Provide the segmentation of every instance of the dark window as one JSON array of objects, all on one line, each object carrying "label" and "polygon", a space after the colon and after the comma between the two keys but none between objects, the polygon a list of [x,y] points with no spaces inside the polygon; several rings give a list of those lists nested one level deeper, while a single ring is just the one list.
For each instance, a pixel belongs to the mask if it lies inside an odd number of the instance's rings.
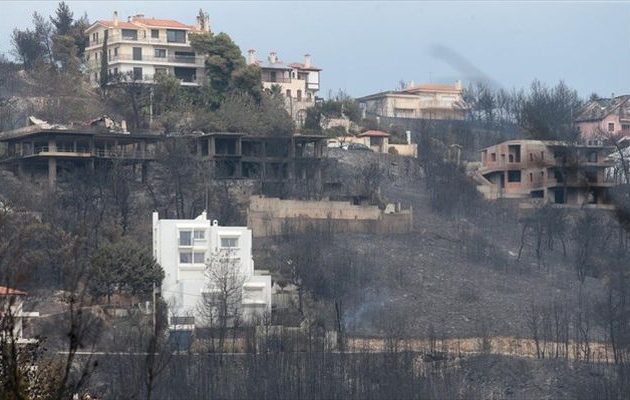
[{"label": "dark window", "polygon": [[138,39],[137,30],[127,29],[122,29],[122,38],[125,40],[136,40]]},{"label": "dark window", "polygon": [[610,132],[614,132],[615,128],[615,124],[611,122],[609,123],[608,124],[608,131]]},{"label": "dark window", "polygon": [[533,182],[533,173],[529,173],[529,178],[530,182]]},{"label": "dark window", "polygon": [[291,97],[291,91],[292,90],[288,89],[286,91],[286,97],[289,98]]},{"label": "dark window", "polygon": [[533,154],[531,153],[529,153],[529,157],[530,161],[533,161]]},{"label": "dark window", "polygon": [[118,49],[120,48],[116,47],[114,49],[114,56],[118,56]]},{"label": "dark window", "polygon": [[301,90],[297,90],[297,100],[300,101],[301,101],[302,97],[302,92]]},{"label": "dark window", "polygon": [[508,171],[508,182],[521,182],[521,171]]},{"label": "dark window", "polygon": [[491,153],[491,161],[496,162],[497,159],[496,154],[497,153]]},{"label": "dark window", "polygon": [[171,29],[167,30],[167,42],[184,43],[186,42],[186,32],[183,30],[174,30]]},{"label": "dark window", "polygon": [[133,60],[142,60],[142,48],[138,47],[134,47],[133,50]]},{"label": "dark window", "polygon": [[563,174],[559,171],[558,170],[554,170],[554,176],[555,180],[559,183],[563,183],[564,182],[564,178]]},{"label": "dark window", "polygon": [[159,39],[159,30],[155,29],[152,29],[151,32],[151,38],[155,39]]},{"label": "dark window", "polygon": [[195,53],[193,52],[188,52],[176,51],[174,54],[175,61],[187,63],[194,63],[195,61]]},{"label": "dark window", "polygon": [[532,191],[531,193],[531,197],[534,198],[544,198],[544,191],[540,190],[538,191]]},{"label": "dark window", "polygon": [[594,152],[590,152],[588,156],[588,161],[591,162],[596,163],[598,161],[598,157],[597,152],[593,151]]},{"label": "dark window", "polygon": [[139,67],[134,67],[133,70],[133,79],[136,80],[142,80],[143,78],[143,69]]},{"label": "dark window", "polygon": [[157,58],[165,58],[166,56],[166,49],[154,49],[154,56]]}]

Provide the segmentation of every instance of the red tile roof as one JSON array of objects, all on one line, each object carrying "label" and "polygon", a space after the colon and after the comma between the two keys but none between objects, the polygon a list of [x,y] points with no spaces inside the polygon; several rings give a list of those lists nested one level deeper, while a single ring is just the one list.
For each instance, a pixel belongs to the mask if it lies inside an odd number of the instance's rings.
[{"label": "red tile roof", "polygon": [[195,27],[181,23],[175,20],[166,19],[144,18],[133,18],[132,22],[141,24],[146,26],[153,27],[165,27],[170,28],[191,29],[195,29]]},{"label": "red tile roof", "polygon": [[[139,27],[138,25],[128,22],[124,21],[120,21],[118,22],[118,26],[119,28],[128,29],[138,29]],[[114,27],[114,22],[112,21],[104,20],[100,20],[95,23],[97,23],[109,28]]]},{"label": "red tile roof", "polygon": [[387,133],[382,131],[374,130],[369,130],[359,134],[358,137],[388,137],[391,135]]},{"label": "red tile roof", "polygon": [[27,294],[28,293],[19,290],[3,286],[0,286],[0,296],[16,296],[18,295],[23,296]]}]

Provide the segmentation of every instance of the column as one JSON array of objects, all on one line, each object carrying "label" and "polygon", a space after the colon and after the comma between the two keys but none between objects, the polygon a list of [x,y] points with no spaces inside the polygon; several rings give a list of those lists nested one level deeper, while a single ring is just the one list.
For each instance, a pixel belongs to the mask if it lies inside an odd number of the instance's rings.
[{"label": "column", "polygon": [[48,160],[48,184],[50,189],[54,189],[56,184],[57,172],[57,165],[56,158],[51,156]]}]

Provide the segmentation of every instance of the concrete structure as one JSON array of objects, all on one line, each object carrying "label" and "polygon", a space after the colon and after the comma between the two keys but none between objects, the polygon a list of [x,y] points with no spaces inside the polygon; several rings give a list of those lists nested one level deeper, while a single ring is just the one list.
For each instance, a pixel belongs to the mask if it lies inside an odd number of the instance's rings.
[{"label": "concrete structure", "polygon": [[591,140],[604,138],[607,136],[630,136],[630,94],[621,96],[591,100],[583,107],[575,121],[577,127],[583,140]]},{"label": "concrete structure", "polygon": [[411,142],[410,134],[408,131],[406,135],[407,144],[393,144],[388,141],[391,135],[385,132],[374,130],[369,130],[354,136],[344,136],[328,140],[328,147],[341,147],[346,144],[353,143],[359,143],[369,147],[375,152],[405,156],[416,157],[418,156],[418,151],[417,144]]},{"label": "concrete structure", "polygon": [[521,140],[511,140],[481,150],[481,167],[473,174],[479,189],[487,199],[509,198],[525,200],[530,199],[538,199],[537,201],[576,206],[586,206],[606,208],[610,207],[607,190],[615,183],[607,181],[605,171],[612,164],[607,157],[613,149],[607,147],[592,145],[575,145],[557,141]]},{"label": "concrete structure", "polygon": [[[198,86],[205,73],[204,57],[196,54],[190,45],[189,33],[210,32],[208,15],[201,12],[197,17],[196,25],[188,25],[174,20],[164,19],[146,18],[141,14],[129,17],[127,21],[120,20],[117,12],[114,11],[112,20],[98,20],[85,30],[89,40],[85,53],[85,58],[90,83],[97,87],[101,81],[101,64],[103,56],[107,59],[108,73],[112,76],[119,75],[128,75],[132,80],[153,83],[155,74],[162,73],[176,76],[185,85]],[[104,49],[104,42],[107,37],[107,45]]]},{"label": "concrete structure", "polygon": [[320,87],[320,75],[321,69],[312,64],[311,56],[306,54],[302,63],[292,63],[286,64],[279,59],[276,52],[271,52],[266,61],[261,61],[256,58],[256,52],[253,48],[248,51],[247,63],[261,66],[262,81],[264,89],[271,90],[274,85],[278,85],[285,100],[285,105],[287,110],[300,128],[304,123],[307,109],[311,107],[315,104],[316,96]]},{"label": "concrete structure", "polygon": [[224,283],[242,285],[240,311],[244,321],[252,321],[255,317],[271,312],[271,276],[256,274],[252,257],[252,231],[245,227],[237,227],[219,226],[217,221],[209,221],[205,212],[193,220],[181,220],[159,219],[158,212],[153,212],[153,253],[155,258],[165,271],[165,277],[162,284],[162,296],[169,308],[169,319],[171,326],[192,325],[200,326],[209,322],[200,308],[202,296],[212,296],[217,289],[216,285],[222,282],[213,282],[209,275],[209,268],[217,268],[217,262],[229,262],[227,266],[235,269],[234,277],[235,281]]},{"label": "concrete structure", "polygon": [[149,161],[155,159],[155,155],[157,144],[160,138],[154,135],[132,134],[114,130],[100,125],[102,119],[97,119],[91,124],[66,126],[49,124],[31,117],[29,126],[0,133],[0,143],[6,144],[7,152],[0,156],[0,163],[12,167],[18,175],[33,174],[41,170],[46,170],[48,178],[48,183],[51,188],[55,186],[58,172],[73,169],[77,167],[85,167],[94,168],[97,163],[110,163],[115,160],[128,164],[141,165],[144,179]]},{"label": "concrete structure", "polygon": [[[27,293],[16,289],[4,286],[0,286],[0,320],[7,318],[12,318],[13,328],[12,334],[14,339],[16,339],[18,343],[23,342],[29,342],[29,339],[24,339],[24,323],[25,319],[39,317],[39,312],[24,312],[23,308],[24,304],[24,299],[27,295]],[[5,332],[0,332],[1,336]]]},{"label": "concrete structure", "polygon": [[252,230],[254,237],[262,237],[301,232],[310,227],[317,229],[323,232],[328,231],[338,233],[376,233],[380,234],[395,233],[410,233],[413,228],[413,209],[402,210],[400,205],[389,204],[383,211],[378,206],[362,205],[354,205],[350,202],[325,200],[317,201],[284,200],[259,196],[251,196],[248,211],[248,227]]},{"label": "concrete structure", "polygon": [[470,108],[462,97],[463,89],[461,82],[457,81],[454,85],[442,84],[425,84],[415,85],[411,82],[404,90],[382,92],[358,98],[357,99],[365,117],[389,117],[436,120],[462,120],[466,118]]}]

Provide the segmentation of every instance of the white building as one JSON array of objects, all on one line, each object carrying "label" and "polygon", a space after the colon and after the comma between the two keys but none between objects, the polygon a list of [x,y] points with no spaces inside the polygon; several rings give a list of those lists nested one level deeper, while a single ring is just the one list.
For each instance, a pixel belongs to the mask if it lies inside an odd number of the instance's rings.
[{"label": "white building", "polygon": [[[130,75],[136,81],[150,83],[154,82],[154,76],[159,73],[173,75],[181,80],[182,85],[197,86],[205,73],[204,57],[196,54],[190,45],[189,34],[209,32],[210,28],[207,14],[203,13],[199,14],[195,25],[189,25],[173,20],[166,19],[146,18],[141,14],[129,17],[127,21],[119,19],[118,13],[114,12],[112,20],[98,20],[85,30],[89,41],[84,53],[90,83],[94,86],[98,86],[101,80],[101,64],[104,56],[107,60],[107,67],[109,75]],[[106,37],[108,46],[103,46]]]},{"label": "white building", "polygon": [[276,52],[271,52],[265,61],[258,60],[254,48],[248,51],[247,63],[257,65],[261,68],[261,75],[263,87],[268,90],[272,90],[273,86],[278,85],[285,100],[285,107],[293,119],[297,122],[300,127],[303,125],[306,115],[306,110],[314,105],[320,86],[320,77],[321,69],[312,64],[311,55],[305,53],[303,63],[297,62],[286,64],[279,59]]},{"label": "white building", "polygon": [[256,274],[252,257],[252,231],[246,227],[235,227],[219,226],[217,221],[209,221],[205,212],[193,220],[159,219],[158,212],[153,212],[153,253],[155,258],[164,269],[165,275],[162,285],[162,295],[169,308],[169,320],[172,325],[204,325],[206,317],[201,310],[204,296],[212,295],[217,282],[213,282],[207,271],[220,260],[230,259],[229,266],[235,268],[238,285],[242,285],[240,314],[245,322],[251,321],[256,316],[261,316],[266,313],[271,313],[271,276]]},{"label": "white building", "polygon": [[[22,291],[4,286],[0,286],[0,322],[9,322],[7,321],[2,321],[6,318],[12,318],[13,330],[12,334],[18,343],[28,343],[33,341],[33,339],[26,339],[23,337],[24,325],[24,321],[28,318],[34,318],[39,317],[39,312],[24,312],[23,309],[24,299],[27,295],[27,293]],[[4,334],[6,332],[0,332],[0,335]]]}]

